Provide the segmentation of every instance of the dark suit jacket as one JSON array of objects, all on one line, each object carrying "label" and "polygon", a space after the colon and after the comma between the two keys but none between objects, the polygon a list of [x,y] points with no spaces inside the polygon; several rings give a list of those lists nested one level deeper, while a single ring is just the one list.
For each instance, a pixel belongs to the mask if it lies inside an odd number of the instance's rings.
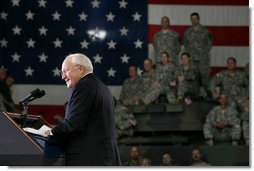
[{"label": "dark suit jacket", "polygon": [[66,165],[87,165],[89,166],[108,165],[112,166],[121,164],[117,146],[115,131],[114,112],[114,108],[115,106],[113,98],[108,88],[93,74],[88,74],[79,81],[76,86],[72,88],[67,105],[64,121],[52,129],[53,136],[64,148],[66,155]]}]

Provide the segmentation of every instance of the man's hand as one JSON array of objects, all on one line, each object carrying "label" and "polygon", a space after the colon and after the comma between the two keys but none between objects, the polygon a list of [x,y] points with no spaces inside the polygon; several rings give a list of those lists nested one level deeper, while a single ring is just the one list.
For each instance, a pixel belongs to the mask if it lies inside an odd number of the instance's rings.
[{"label": "man's hand", "polygon": [[179,82],[183,82],[185,78],[183,77],[185,76],[182,75],[178,76],[178,80]]},{"label": "man's hand", "polygon": [[48,130],[47,130],[43,133],[48,136],[52,136],[53,135],[51,131],[52,129]]},{"label": "man's hand", "polygon": [[135,119],[129,119],[129,122],[132,124],[130,125],[136,126],[137,122]]},{"label": "man's hand", "polygon": [[212,94],[213,98],[215,99],[219,98],[220,94],[221,93],[215,92],[213,93]]},{"label": "man's hand", "polygon": [[221,121],[217,122],[217,127],[221,129],[225,128],[228,124],[228,121],[226,120]]}]

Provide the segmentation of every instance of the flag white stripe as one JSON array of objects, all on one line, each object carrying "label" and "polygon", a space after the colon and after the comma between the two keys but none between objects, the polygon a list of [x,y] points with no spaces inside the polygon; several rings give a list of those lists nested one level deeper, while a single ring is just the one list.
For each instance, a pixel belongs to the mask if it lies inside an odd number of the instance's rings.
[{"label": "flag white stripe", "polygon": [[169,16],[171,25],[190,25],[190,14],[194,12],[198,12],[200,14],[201,22],[203,25],[210,26],[249,26],[249,10],[248,6],[218,6],[196,5],[157,5],[152,4],[148,5],[148,22],[149,24],[160,25],[162,15],[163,16]]}]

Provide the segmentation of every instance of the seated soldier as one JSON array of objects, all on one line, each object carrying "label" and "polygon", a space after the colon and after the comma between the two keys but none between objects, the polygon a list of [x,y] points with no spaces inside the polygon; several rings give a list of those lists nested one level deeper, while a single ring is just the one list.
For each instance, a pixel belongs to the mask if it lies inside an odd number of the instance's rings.
[{"label": "seated soldier", "polygon": [[136,96],[139,89],[140,89],[141,79],[139,75],[138,77],[137,67],[133,65],[129,67],[129,75],[130,77],[125,80],[122,86],[121,92],[120,95],[120,101],[123,105],[128,106],[134,105],[135,103],[134,97]]},{"label": "seated soldier", "polygon": [[170,62],[170,58],[167,52],[163,52],[162,54],[161,52],[161,63],[156,65],[156,72],[159,79],[159,82],[161,86],[161,94],[163,94],[167,96],[167,99],[169,103],[175,103],[176,101],[176,82],[175,71],[176,67],[175,67],[174,63]]},{"label": "seated soldier", "polygon": [[115,109],[115,121],[116,129],[117,139],[118,139],[124,136],[133,136],[134,131],[133,130],[134,126],[136,126],[137,122],[134,116],[130,110],[126,107],[124,106],[119,102],[117,102]]},{"label": "seated soldier", "polygon": [[130,149],[130,154],[129,152],[130,156],[130,160],[125,162],[124,165],[125,166],[137,166],[139,165],[139,161],[141,157],[140,151],[138,147],[136,146],[132,146]]},{"label": "seated soldier", "polygon": [[140,158],[139,165],[140,166],[151,166],[151,160],[149,158],[145,157],[144,156],[141,160]]},{"label": "seated soldier", "polygon": [[240,140],[241,132],[240,123],[240,119],[236,116],[238,116],[238,111],[237,113],[236,109],[229,105],[228,104],[228,100],[226,95],[222,94],[221,94],[219,98],[219,101],[220,105],[215,107],[210,111],[206,117],[206,119],[205,123],[203,127],[203,131],[205,139],[208,145],[213,145],[214,140],[223,141],[227,141],[231,140],[232,141],[232,145],[238,145],[238,141]]},{"label": "seated soldier", "polygon": [[210,84],[210,88],[214,99],[217,99],[220,95],[221,94],[225,94],[228,98],[230,106],[231,105],[235,107],[236,103],[237,102],[235,102],[238,97],[242,97],[246,92],[246,90],[248,82],[245,77],[244,72],[237,70],[236,65],[236,59],[230,56],[227,60],[227,69],[218,73],[211,79]]},{"label": "seated soldier", "polygon": [[192,151],[192,161],[193,161],[191,165],[192,166],[210,166],[210,164],[206,163],[203,159],[203,157],[199,148],[194,148]]},{"label": "seated soldier", "polygon": [[145,72],[143,74],[141,78],[142,80],[139,91],[137,94],[136,98],[135,96],[136,104],[142,103],[146,104],[150,104],[154,102],[159,96],[161,91],[161,85],[159,84],[159,80],[158,76],[155,71],[153,67],[153,63],[151,59],[145,59],[144,62],[144,68]]},{"label": "seated soldier", "polygon": [[162,156],[162,165],[165,166],[173,166],[174,164],[172,156],[168,153],[164,153]]},{"label": "seated soldier", "polygon": [[179,67],[177,71],[177,76],[178,80],[177,89],[178,101],[182,101],[183,100],[188,104],[192,103],[191,102],[191,98],[195,98],[195,97],[199,96],[200,83],[199,82],[199,73],[198,69],[195,65],[191,63],[191,58],[189,54],[187,53],[182,53],[181,57],[181,61],[182,63]]}]

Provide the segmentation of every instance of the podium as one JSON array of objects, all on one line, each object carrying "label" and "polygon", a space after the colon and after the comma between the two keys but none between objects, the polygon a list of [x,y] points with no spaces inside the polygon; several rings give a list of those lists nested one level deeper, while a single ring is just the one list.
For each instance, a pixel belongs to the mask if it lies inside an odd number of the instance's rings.
[{"label": "podium", "polygon": [[30,134],[23,131],[22,127],[29,127],[33,128],[38,129],[43,125],[49,125],[44,119],[39,116],[29,115],[25,116],[20,114],[4,112],[0,112],[0,137],[1,135],[0,142],[0,165],[13,166],[28,166],[51,165],[63,165],[64,157],[63,153],[57,145],[52,142],[47,138],[37,135]]}]

